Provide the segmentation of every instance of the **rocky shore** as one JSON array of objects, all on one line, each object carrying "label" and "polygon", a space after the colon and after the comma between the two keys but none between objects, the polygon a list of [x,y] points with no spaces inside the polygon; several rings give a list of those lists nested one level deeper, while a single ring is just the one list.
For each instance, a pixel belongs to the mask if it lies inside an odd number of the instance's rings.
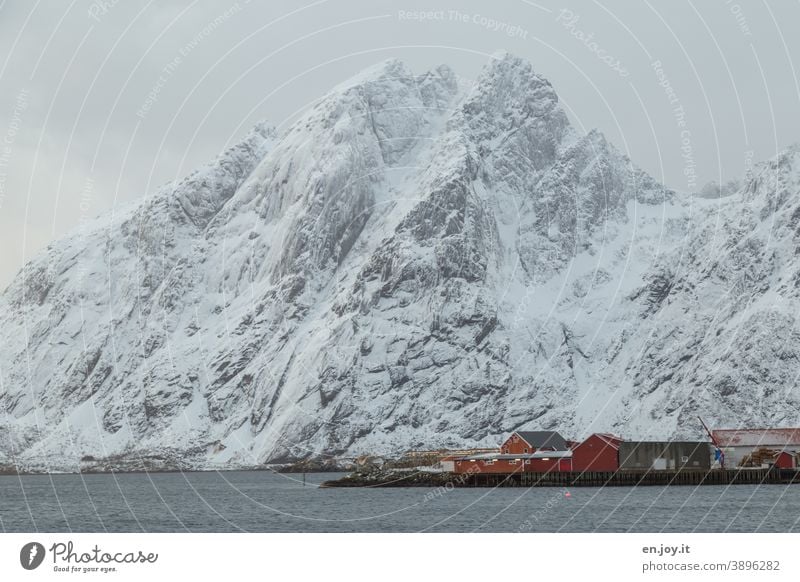
[{"label": "rocky shore", "polygon": [[341,488],[352,487],[432,487],[455,486],[459,480],[463,480],[463,476],[447,472],[436,472],[428,470],[412,469],[392,469],[386,470],[377,468],[372,470],[353,472],[339,479],[323,482],[321,487],[337,487]]},{"label": "rocky shore", "polygon": [[335,473],[348,472],[353,470],[353,462],[348,463],[335,459],[307,459],[288,464],[275,468],[276,472],[281,473]]}]

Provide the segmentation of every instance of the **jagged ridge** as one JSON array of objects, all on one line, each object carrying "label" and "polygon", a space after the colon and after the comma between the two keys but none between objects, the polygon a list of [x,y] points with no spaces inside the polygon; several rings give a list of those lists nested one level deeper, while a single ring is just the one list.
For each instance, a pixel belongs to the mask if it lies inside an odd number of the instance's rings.
[{"label": "jagged ridge", "polygon": [[415,447],[496,443],[502,434],[519,427],[558,428],[577,437],[595,430],[615,430],[639,437],[696,434],[695,413],[737,425],[763,419],[794,421],[786,405],[799,338],[785,322],[796,302],[797,152],[792,150],[756,174],[739,194],[719,202],[676,196],[641,171],[596,131],[581,136],[571,127],[552,86],[526,62],[504,53],[493,58],[473,86],[462,87],[447,67],[414,76],[398,61],[387,62],[338,87],[281,135],[262,125],[208,166],[129,209],[54,244],[25,267],[0,300],[1,449],[8,460],[32,466],[75,468],[81,457],[170,453],[196,466],[234,465],[326,453],[386,452]]}]

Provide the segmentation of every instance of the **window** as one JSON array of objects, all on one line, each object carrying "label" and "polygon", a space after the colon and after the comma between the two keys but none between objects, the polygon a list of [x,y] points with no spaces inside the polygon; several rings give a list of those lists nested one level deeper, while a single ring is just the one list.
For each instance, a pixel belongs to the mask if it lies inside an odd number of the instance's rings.
[{"label": "window", "polygon": [[486,465],[492,465],[494,464],[494,460],[490,460],[485,460],[484,463]]},{"label": "window", "polygon": [[511,465],[515,465],[517,464],[517,460],[515,459],[511,459],[507,462]]},{"label": "window", "polygon": [[528,448],[524,448],[523,451],[523,453],[527,454],[529,452]]}]

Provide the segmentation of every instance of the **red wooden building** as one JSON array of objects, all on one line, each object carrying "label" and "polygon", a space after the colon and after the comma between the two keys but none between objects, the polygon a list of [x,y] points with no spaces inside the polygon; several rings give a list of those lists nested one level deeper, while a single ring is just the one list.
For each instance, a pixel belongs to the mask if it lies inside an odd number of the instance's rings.
[{"label": "red wooden building", "polygon": [[502,444],[500,449],[502,454],[524,454],[533,453],[537,451],[567,451],[569,449],[565,440],[558,432],[552,431],[516,431],[510,435],[506,441]]},{"label": "red wooden building", "polygon": [[554,431],[516,431],[500,447],[500,452],[486,454],[470,455],[455,459],[455,473],[506,473],[531,472],[572,471],[572,454],[562,436]]},{"label": "red wooden building", "polygon": [[797,456],[785,450],[779,453],[776,457],[774,463],[776,467],[783,469],[789,469],[796,468],[797,464],[796,465]]},{"label": "red wooden building", "polygon": [[548,472],[567,472],[572,470],[572,451],[541,451],[536,453],[522,454],[496,454],[462,458],[455,461],[455,473],[501,473],[505,474],[523,472],[543,473]]},{"label": "red wooden building", "polygon": [[572,470],[581,472],[592,471],[616,471],[619,467],[619,446],[623,439],[616,435],[605,433],[594,433],[572,448]]}]

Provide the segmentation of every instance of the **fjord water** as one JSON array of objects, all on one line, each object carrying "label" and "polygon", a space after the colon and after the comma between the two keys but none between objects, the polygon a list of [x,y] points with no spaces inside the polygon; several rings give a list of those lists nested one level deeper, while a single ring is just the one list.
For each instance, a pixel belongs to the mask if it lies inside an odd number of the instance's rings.
[{"label": "fjord water", "polygon": [[6,532],[32,531],[55,532],[218,532],[237,531],[260,532],[612,532],[800,532],[800,485],[607,488],[576,488],[568,491],[558,488],[447,489],[419,488],[318,488],[319,483],[340,476],[333,474],[308,474],[304,486],[302,475],[265,472],[251,472],[1,476],[0,481],[0,528]]}]

